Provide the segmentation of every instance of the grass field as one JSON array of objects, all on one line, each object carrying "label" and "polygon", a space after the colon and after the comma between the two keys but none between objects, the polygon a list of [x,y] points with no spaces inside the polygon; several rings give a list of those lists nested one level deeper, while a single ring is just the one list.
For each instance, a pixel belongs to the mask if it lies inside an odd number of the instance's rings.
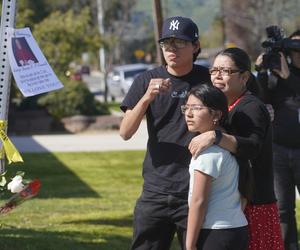
[{"label": "grass field", "polygon": [[[24,170],[27,177],[40,179],[42,183],[41,191],[37,197],[23,204],[8,214],[1,217],[0,226],[0,250],[108,250],[122,250],[129,249],[132,233],[132,213],[136,200],[140,193],[142,184],[141,169],[144,153],[143,151],[123,151],[125,152],[73,153],[66,153],[22,154],[26,163],[18,167],[14,166],[7,168],[11,171]],[[171,250],[180,250],[175,240]],[[297,218],[300,222],[300,205],[298,201],[297,205],[298,209]]]},{"label": "grass field", "polygon": [[[25,163],[18,167],[12,166],[7,169],[12,170],[24,170],[27,177],[41,179],[42,186],[38,197],[26,202],[8,214],[1,217],[0,250],[7,250],[70,250],[90,250],[94,249],[105,250],[122,250],[129,249],[132,233],[132,213],[136,200],[140,193],[142,184],[141,169],[144,153],[143,151],[130,151],[126,152],[91,153],[23,154]],[[179,249],[176,243],[172,246],[172,250]]]}]

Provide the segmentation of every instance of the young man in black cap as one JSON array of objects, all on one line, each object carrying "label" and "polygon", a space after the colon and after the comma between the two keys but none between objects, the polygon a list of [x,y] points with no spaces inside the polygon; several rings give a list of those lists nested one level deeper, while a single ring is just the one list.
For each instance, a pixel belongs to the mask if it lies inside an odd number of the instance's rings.
[{"label": "young man in black cap", "polygon": [[188,132],[183,116],[180,110],[185,101],[185,97],[191,88],[204,82],[211,82],[208,69],[193,63],[200,52],[200,46],[197,26],[191,19],[177,16],[166,19],[163,24],[162,35],[159,42],[162,49],[166,64],[139,75],[134,81],[128,93],[122,103],[121,108],[125,113],[120,129],[120,134],[124,140],[130,139],[136,132],[144,116],[147,118],[148,138],[147,150],[143,165],[143,173],[144,183],[142,193],[136,204],[134,215],[134,231],[131,249],[155,249],[166,250],[170,248],[173,237],[176,231],[182,249],[185,249],[185,240],[188,209],[187,203],[189,179],[188,168],[191,156],[187,146],[194,134]]}]

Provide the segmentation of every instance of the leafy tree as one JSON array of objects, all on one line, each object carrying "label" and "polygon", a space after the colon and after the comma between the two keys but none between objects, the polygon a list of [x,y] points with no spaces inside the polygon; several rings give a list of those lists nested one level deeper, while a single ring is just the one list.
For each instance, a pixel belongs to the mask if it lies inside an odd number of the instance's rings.
[{"label": "leafy tree", "polygon": [[84,8],[79,14],[75,14],[74,11],[70,10],[64,13],[57,11],[53,12],[41,22],[35,25],[33,34],[50,64],[59,75],[62,75],[68,68],[70,62],[80,59],[82,53],[88,51],[96,51],[100,48],[101,42],[99,33],[91,24],[91,16],[88,8]]},{"label": "leafy tree", "polygon": [[263,1],[247,0],[242,1],[236,0],[225,0],[221,1],[225,25],[226,42],[232,42],[238,46],[243,48],[251,54],[254,58],[262,51],[261,42],[266,37],[265,30],[266,27],[272,25],[277,25],[289,29],[288,32],[291,32],[292,27],[296,28],[297,15],[299,19],[299,0],[291,0],[287,1],[277,0],[267,0]]},{"label": "leafy tree", "polygon": [[201,43],[202,48],[215,48],[222,47],[223,45],[223,35],[222,24],[222,20],[218,15],[213,22],[210,29],[206,32],[200,37]]},{"label": "leafy tree", "polygon": [[18,28],[29,27],[32,29],[34,28],[34,24],[38,23],[46,17],[49,13],[45,0],[33,1],[35,0],[24,0],[20,1],[17,1],[16,6],[17,4],[16,27]]},{"label": "leafy tree", "polygon": [[[17,106],[18,109],[36,109],[42,106],[46,108],[51,115],[58,119],[62,117],[78,114],[93,115],[108,114],[106,106],[94,101],[94,97],[85,86],[82,82],[70,82],[64,78],[64,72],[68,69],[70,62],[79,61],[83,52],[89,52],[97,57],[97,52],[101,44],[100,36],[95,26],[90,12],[91,6],[83,7],[84,3],[89,1],[69,1],[63,0],[50,2],[47,0],[36,1],[30,0],[19,1],[17,16],[17,27],[21,28],[25,26],[30,27],[36,40],[51,66],[59,77],[63,82],[65,87],[61,90],[42,95],[26,98],[21,101]],[[41,8],[42,12],[37,8]],[[18,90],[14,96],[18,94]]]},{"label": "leafy tree", "polygon": [[[127,49],[128,39],[132,41],[133,36],[137,33],[137,28],[132,25],[131,19],[133,8],[137,1],[135,0],[125,0],[121,1],[117,0],[113,0],[109,1],[103,1],[104,23],[105,37],[103,38],[106,42],[105,48],[108,53],[107,66],[109,69],[111,64],[121,63],[125,63],[124,57],[124,53]],[[100,3],[98,3],[98,8],[100,8]]]},{"label": "leafy tree", "polygon": [[80,82],[76,81],[70,81],[66,79],[64,81],[64,88],[58,91],[54,91],[47,94],[39,98],[38,104],[46,108],[49,114],[51,114],[55,119],[60,120],[61,118],[76,115],[98,115],[109,114],[108,108],[104,105],[95,100],[94,96],[90,92],[86,86]]},{"label": "leafy tree", "polygon": [[[79,13],[81,9],[82,9],[85,7],[89,7],[90,9],[91,10],[95,8],[96,6],[96,1],[94,0],[75,0],[77,1],[71,0],[43,0],[45,3],[46,7],[49,12],[58,11],[65,12],[71,9],[72,10],[76,13]],[[30,1],[36,2],[36,0],[32,0]]]}]

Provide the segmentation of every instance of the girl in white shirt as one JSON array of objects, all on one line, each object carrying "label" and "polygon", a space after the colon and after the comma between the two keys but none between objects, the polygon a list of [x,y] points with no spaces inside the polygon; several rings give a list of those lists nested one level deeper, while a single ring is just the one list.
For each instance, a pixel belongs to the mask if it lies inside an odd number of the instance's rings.
[{"label": "girl in white shirt", "polygon": [[203,84],[189,92],[187,102],[182,108],[189,131],[203,133],[211,130],[215,130],[216,136],[215,144],[202,152],[196,159],[192,159],[190,165],[190,178],[189,207],[188,224],[186,242],[186,246],[187,250],[223,250],[227,249],[234,250],[243,250],[247,249],[248,243],[248,236],[247,221],[241,207],[241,203],[240,194],[238,190],[238,183],[239,167],[234,157],[226,150],[217,145],[221,139],[220,126],[227,116],[227,101],[225,96],[221,90],[209,85]]}]

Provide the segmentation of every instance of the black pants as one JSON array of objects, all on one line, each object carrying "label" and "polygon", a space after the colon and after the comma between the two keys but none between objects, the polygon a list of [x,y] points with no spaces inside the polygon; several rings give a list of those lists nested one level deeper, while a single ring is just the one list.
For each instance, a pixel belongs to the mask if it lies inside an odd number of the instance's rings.
[{"label": "black pants", "polygon": [[297,226],[295,212],[295,186],[300,192],[300,149],[295,149],[289,148],[274,144],[273,149],[274,178],[275,193],[278,201],[278,205],[280,216],[280,221],[285,250],[299,250],[298,241],[297,230]]},{"label": "black pants", "polygon": [[144,190],[141,196],[138,200],[134,212],[134,224],[133,239],[131,249],[140,250],[167,250],[170,248],[175,232],[177,232],[177,236],[181,245],[181,249],[185,249],[186,230],[188,211],[188,204],[187,197],[178,197],[171,195],[165,195],[149,192]]},{"label": "black pants", "polygon": [[201,229],[198,240],[197,245],[198,250],[248,250],[248,227],[246,226],[244,227],[235,228],[229,229]]}]

